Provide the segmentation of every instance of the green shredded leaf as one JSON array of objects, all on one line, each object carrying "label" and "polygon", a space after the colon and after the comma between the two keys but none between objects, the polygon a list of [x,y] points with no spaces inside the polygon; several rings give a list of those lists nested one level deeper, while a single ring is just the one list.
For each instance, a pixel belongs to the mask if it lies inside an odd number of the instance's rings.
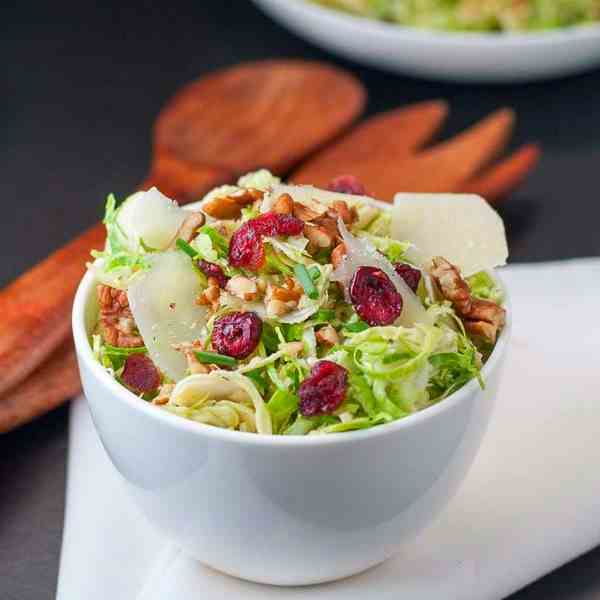
[{"label": "green shredded leaf", "polygon": [[177,248],[187,254],[190,258],[195,259],[198,257],[198,253],[189,243],[182,239],[177,239],[176,244]]},{"label": "green shredded leaf", "polygon": [[236,359],[228,356],[213,352],[205,351],[195,351],[194,353],[199,362],[206,364],[213,364],[235,368],[238,364]]},{"label": "green shredded leaf", "polygon": [[[313,279],[306,268],[303,264],[297,264],[294,268],[294,273],[299,282],[302,286],[307,296],[312,299],[315,300],[319,298],[319,293],[317,289],[314,284]],[[320,270],[319,275],[320,277]]]}]

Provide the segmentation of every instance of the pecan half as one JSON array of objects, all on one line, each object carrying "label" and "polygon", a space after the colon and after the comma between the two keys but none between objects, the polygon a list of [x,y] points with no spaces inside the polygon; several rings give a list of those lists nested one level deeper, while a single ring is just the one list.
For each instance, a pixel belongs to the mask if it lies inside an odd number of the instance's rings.
[{"label": "pecan half", "polygon": [[100,328],[104,341],[110,345],[118,347],[138,347],[144,345],[143,339],[137,332],[137,328],[130,309],[126,292],[100,283],[97,287],[97,295],[100,312]]},{"label": "pecan half", "polygon": [[258,200],[262,199],[264,192],[254,189],[243,189],[230,195],[215,197],[203,205],[202,210],[207,214],[216,219],[235,219],[240,217],[242,209]]},{"label": "pecan half", "polygon": [[506,309],[491,301],[476,298],[471,295],[469,287],[457,267],[440,257],[436,257],[432,261],[431,275],[443,296],[452,303],[457,313],[461,318],[467,331],[473,335],[493,344],[496,340],[498,333],[506,323]]}]

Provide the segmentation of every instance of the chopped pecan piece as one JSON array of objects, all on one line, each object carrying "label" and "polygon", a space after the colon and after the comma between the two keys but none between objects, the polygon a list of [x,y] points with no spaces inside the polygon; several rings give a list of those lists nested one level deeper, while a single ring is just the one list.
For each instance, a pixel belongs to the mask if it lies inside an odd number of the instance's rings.
[{"label": "chopped pecan piece", "polygon": [[233,276],[228,282],[225,289],[232,295],[249,302],[254,301],[258,298],[258,288],[256,282],[249,278],[242,276]]},{"label": "chopped pecan piece", "polygon": [[110,345],[118,347],[137,347],[145,345],[142,338],[138,333],[130,308],[126,292],[100,283],[97,287],[97,295],[100,312],[100,325],[102,334],[104,341]]},{"label": "chopped pecan piece", "polygon": [[334,346],[340,343],[339,337],[337,332],[335,328],[331,325],[327,325],[323,327],[316,332],[316,341],[327,346]]},{"label": "chopped pecan piece", "polygon": [[495,343],[499,331],[505,325],[506,315],[505,309],[492,301],[475,298],[471,295],[467,282],[463,279],[457,267],[440,257],[436,257],[432,261],[433,266],[430,273],[444,297],[452,303],[456,311],[463,321],[466,330],[473,335],[491,343]]},{"label": "chopped pecan piece", "polygon": [[267,302],[274,299],[287,303],[288,302],[294,302],[297,304],[304,292],[302,287],[294,278],[288,277],[282,286],[277,286],[270,284],[267,288],[267,293],[266,298]]},{"label": "chopped pecan piece", "polygon": [[213,370],[212,366],[200,362],[196,356],[195,351],[203,350],[200,343],[196,341],[197,342],[176,344],[172,345],[174,349],[181,352],[185,355],[190,373],[191,374],[207,374]]},{"label": "chopped pecan piece", "polygon": [[296,201],[293,206],[293,213],[295,217],[303,221],[308,222],[312,221],[326,214],[328,209],[327,207],[315,200],[305,200],[301,203]]},{"label": "chopped pecan piece", "polygon": [[328,216],[329,216],[337,220],[338,215],[346,225],[351,225],[358,219],[358,215],[356,210],[354,207],[350,209],[345,201],[337,201],[333,202],[332,207],[328,212]]},{"label": "chopped pecan piece", "polygon": [[169,403],[170,396],[175,387],[175,384],[169,383],[164,383],[159,389],[158,395],[152,400],[152,404],[159,405],[163,405]]},{"label": "chopped pecan piece", "polygon": [[184,220],[169,247],[172,249],[176,247],[176,241],[179,239],[189,242],[193,240],[196,235],[197,230],[205,223],[205,215],[201,212],[191,212]]},{"label": "chopped pecan piece", "polygon": [[307,224],[304,228],[303,234],[309,241],[309,252],[315,252],[324,248],[329,248],[333,245],[335,238],[327,229],[321,226]]},{"label": "chopped pecan piece", "polygon": [[215,197],[203,205],[202,210],[207,214],[216,219],[235,219],[240,217],[242,209],[258,200],[262,199],[264,192],[253,189],[243,189],[230,195]]},{"label": "chopped pecan piece", "polygon": [[437,283],[444,298],[452,302],[457,312],[462,316],[466,315],[470,312],[472,305],[470,290],[468,284],[462,277],[458,269],[453,265],[441,257],[436,257],[432,259],[433,268],[430,271],[431,276]]},{"label": "chopped pecan piece", "polygon": [[288,313],[297,308],[297,302],[292,301],[286,302],[280,300],[273,298],[267,302],[266,307],[267,316],[272,318],[273,317],[280,317]]},{"label": "chopped pecan piece", "polygon": [[334,249],[331,254],[331,264],[333,265],[334,269],[338,267],[341,263],[347,253],[346,247],[344,243],[339,243]]},{"label": "chopped pecan piece", "polygon": [[280,196],[274,204],[272,208],[273,212],[280,214],[292,214],[294,210],[294,202],[292,198],[289,194],[285,193]]},{"label": "chopped pecan piece", "polygon": [[213,277],[208,277],[208,287],[200,294],[196,300],[197,304],[201,305],[210,306],[213,310],[217,310],[219,306],[220,292],[219,280]]}]

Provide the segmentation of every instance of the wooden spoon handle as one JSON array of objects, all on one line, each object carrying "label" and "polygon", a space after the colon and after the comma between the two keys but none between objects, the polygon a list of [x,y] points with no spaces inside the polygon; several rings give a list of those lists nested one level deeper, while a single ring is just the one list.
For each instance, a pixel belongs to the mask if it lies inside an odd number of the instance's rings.
[{"label": "wooden spoon handle", "polygon": [[105,233],[102,226],[98,224],[58,250],[42,262],[24,274],[0,292],[0,370],[0,395],[16,385],[40,365],[61,342],[68,337],[70,328],[70,312],[75,289],[85,270],[85,265],[90,256],[90,249],[102,247]]},{"label": "wooden spoon handle", "polygon": [[72,341],[69,339],[58,348],[49,360],[40,367],[25,381],[0,396],[0,434],[11,430],[61,405],[65,400],[74,396],[81,390],[81,385]]},{"label": "wooden spoon handle", "polygon": [[[0,395],[24,379],[46,360],[51,353],[70,335],[70,315],[74,293],[85,271],[85,265],[90,259],[90,250],[103,247],[105,235],[104,227],[99,223],[52,254],[42,262],[21,276],[7,287],[0,291],[0,313],[2,317],[0,324]],[[144,186],[158,185],[163,190],[177,191],[182,202],[199,199],[205,191],[228,180],[226,172],[216,169],[199,169],[197,173],[185,165],[178,171],[176,163],[164,161],[156,164]],[[173,183],[180,172],[183,178],[179,187]]]}]

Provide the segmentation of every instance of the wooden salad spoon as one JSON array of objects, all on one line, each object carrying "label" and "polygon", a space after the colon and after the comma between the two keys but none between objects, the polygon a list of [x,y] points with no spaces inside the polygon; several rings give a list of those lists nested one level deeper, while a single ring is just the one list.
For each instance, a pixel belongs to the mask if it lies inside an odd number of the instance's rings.
[{"label": "wooden salad spoon", "polygon": [[[153,162],[143,187],[156,186],[182,203],[198,199],[207,191],[250,170],[263,167],[279,172],[284,171],[343,131],[360,115],[366,102],[366,92],[358,80],[344,71],[322,63],[293,60],[248,63],[212,74],[186,86],[169,101],[158,117],[154,133]],[[16,385],[37,368],[69,334],[69,317],[74,291],[83,274],[92,249],[103,246],[104,228],[99,223],[53,254],[0,292],[0,395]]]}]

